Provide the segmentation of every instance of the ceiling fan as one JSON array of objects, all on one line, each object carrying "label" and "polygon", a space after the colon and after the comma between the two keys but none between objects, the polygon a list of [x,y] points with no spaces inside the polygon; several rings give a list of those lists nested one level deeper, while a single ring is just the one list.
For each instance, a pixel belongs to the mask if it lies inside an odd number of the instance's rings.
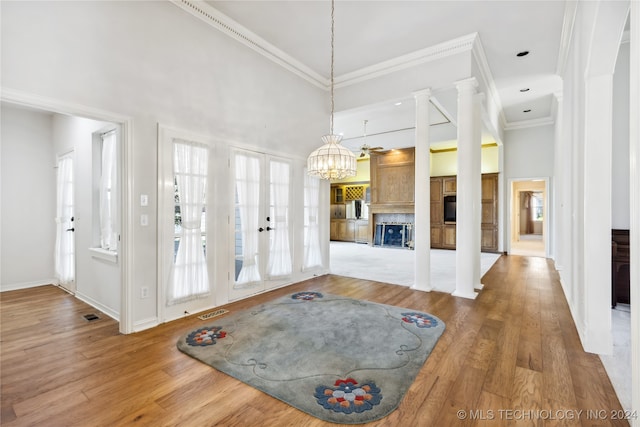
[{"label": "ceiling fan", "polygon": [[384,150],[384,148],[382,147],[373,147],[369,146],[366,142],[367,133],[366,132],[366,125],[368,121],[369,120],[364,120],[363,123],[364,132],[363,133],[365,143],[360,147],[361,152],[359,156],[360,158],[364,157],[372,152],[375,152]]}]

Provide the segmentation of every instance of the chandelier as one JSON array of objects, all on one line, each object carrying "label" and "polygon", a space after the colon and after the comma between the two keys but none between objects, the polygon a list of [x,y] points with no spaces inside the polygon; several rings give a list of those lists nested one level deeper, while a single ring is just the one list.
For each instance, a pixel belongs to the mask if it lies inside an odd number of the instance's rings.
[{"label": "chandelier", "polygon": [[331,0],[331,59],[330,82],[331,109],[330,122],[330,133],[321,138],[324,144],[310,154],[307,160],[307,170],[309,175],[317,176],[323,179],[341,179],[356,175],[356,158],[354,153],[350,150],[341,145],[342,135],[334,135],[334,36],[334,28],[335,24],[334,15],[334,0]]}]

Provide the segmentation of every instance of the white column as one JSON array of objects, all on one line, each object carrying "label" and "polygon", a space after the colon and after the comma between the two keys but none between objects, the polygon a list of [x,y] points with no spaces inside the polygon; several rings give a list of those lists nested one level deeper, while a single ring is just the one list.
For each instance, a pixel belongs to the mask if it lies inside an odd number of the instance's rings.
[{"label": "white column", "polygon": [[[640,2],[631,2],[630,12],[630,112],[630,238],[631,261],[640,259],[640,83],[638,77],[640,73]],[[632,362],[631,371],[632,395],[631,410],[640,411],[640,262],[631,262],[630,268],[631,298],[631,358]],[[636,418],[630,423],[634,427],[640,427],[640,419]]]},{"label": "white column", "polygon": [[456,82],[456,87],[458,91],[458,139],[457,156],[458,162],[457,191],[456,238],[456,288],[452,295],[467,298],[473,299],[478,295],[473,289],[482,289],[480,282],[480,244],[481,222],[481,140],[480,117],[480,100],[476,92],[477,82],[475,77]]},{"label": "white column", "polygon": [[554,166],[553,189],[553,215],[552,232],[554,248],[553,252],[556,270],[562,271],[564,262],[564,244],[562,236],[564,228],[562,225],[564,214],[564,205],[565,183],[563,177],[566,162],[563,147],[567,145],[563,141],[563,123],[562,119],[563,113],[562,93],[554,93],[556,101],[557,109],[554,139]]},{"label": "white column", "polygon": [[584,257],[583,261],[586,311],[589,320],[588,333],[584,340],[585,350],[602,354],[612,354],[611,315],[611,261],[611,180],[612,138],[612,86],[613,76],[609,74],[586,78],[585,95],[584,169],[583,173],[584,191]]},{"label": "white column", "polygon": [[424,291],[432,291],[430,276],[430,162],[429,119],[429,101],[431,94],[431,89],[425,89],[414,93],[416,103],[415,142],[415,193],[414,197],[415,203],[414,212],[415,216],[414,243],[415,269],[415,281],[412,289]]}]

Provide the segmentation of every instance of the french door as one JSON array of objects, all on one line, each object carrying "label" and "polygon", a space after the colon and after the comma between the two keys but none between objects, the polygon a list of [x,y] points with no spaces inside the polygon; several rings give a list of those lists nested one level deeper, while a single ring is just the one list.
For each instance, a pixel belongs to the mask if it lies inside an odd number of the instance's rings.
[{"label": "french door", "polygon": [[291,205],[291,163],[285,159],[245,150],[235,149],[231,153],[230,165],[231,169],[231,189],[230,193],[233,198],[230,229],[232,245],[229,288],[229,299],[234,300],[287,284],[291,280],[292,270]]},{"label": "french door", "polygon": [[59,285],[70,292],[75,293],[75,241],[74,210],[74,183],[73,152],[71,152],[59,157],[57,165],[56,216],[56,239],[54,256],[55,260],[55,272]]},{"label": "french door", "polygon": [[[160,132],[159,159],[159,173],[162,178],[159,193],[159,261],[161,320],[167,321],[211,308],[215,305],[215,231],[214,196],[215,144],[204,138],[161,127]],[[140,297],[148,297],[145,289]]]}]

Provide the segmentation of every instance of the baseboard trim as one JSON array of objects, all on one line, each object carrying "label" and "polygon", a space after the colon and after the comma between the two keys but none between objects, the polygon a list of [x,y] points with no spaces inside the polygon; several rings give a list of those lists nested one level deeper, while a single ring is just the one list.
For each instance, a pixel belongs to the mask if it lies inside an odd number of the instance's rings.
[{"label": "baseboard trim", "polygon": [[119,322],[120,321],[120,317],[118,312],[110,308],[88,296],[83,294],[76,290],[75,296],[80,300],[99,310],[110,317]]},{"label": "baseboard trim", "polygon": [[9,284],[4,284],[0,286],[0,292],[10,291],[17,290],[25,289],[48,285],[57,286],[57,279],[53,278],[48,278],[50,279],[45,279],[34,281]]}]

